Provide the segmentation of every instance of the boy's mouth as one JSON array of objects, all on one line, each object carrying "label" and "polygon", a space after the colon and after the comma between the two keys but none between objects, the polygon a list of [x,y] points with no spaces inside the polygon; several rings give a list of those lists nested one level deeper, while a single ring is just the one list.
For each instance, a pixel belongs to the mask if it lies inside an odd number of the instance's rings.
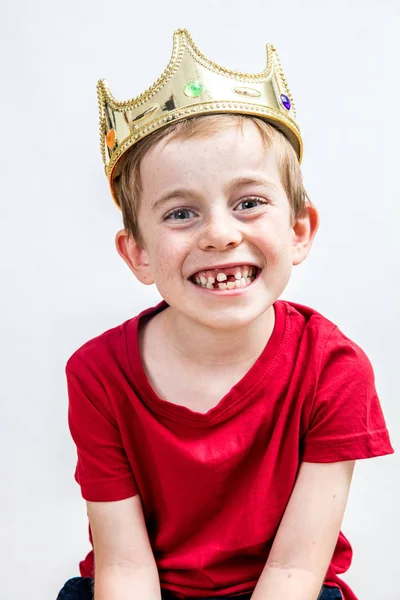
[{"label": "boy's mouth", "polygon": [[249,286],[256,278],[261,269],[253,265],[235,265],[237,266],[200,271],[189,278],[194,284],[204,288],[219,290],[239,289]]}]

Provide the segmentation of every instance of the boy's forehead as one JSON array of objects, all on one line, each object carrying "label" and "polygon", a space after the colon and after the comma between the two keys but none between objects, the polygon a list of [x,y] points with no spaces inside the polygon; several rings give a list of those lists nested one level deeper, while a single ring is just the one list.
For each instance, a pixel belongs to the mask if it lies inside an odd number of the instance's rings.
[{"label": "boy's forehead", "polygon": [[279,174],[275,149],[267,147],[255,125],[250,122],[244,124],[243,128],[233,126],[211,134],[189,138],[174,138],[173,134],[162,140],[143,157],[141,164],[141,179],[143,191],[147,190],[155,193],[166,186],[178,183],[190,185],[195,183],[210,184],[229,178],[235,178],[241,174],[253,172],[277,177],[279,184]]}]

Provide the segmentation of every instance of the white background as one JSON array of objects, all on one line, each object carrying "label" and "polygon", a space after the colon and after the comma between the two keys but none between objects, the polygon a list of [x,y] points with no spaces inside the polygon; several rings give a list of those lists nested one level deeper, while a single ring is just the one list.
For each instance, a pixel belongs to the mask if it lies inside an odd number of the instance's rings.
[{"label": "white background", "polygon": [[[309,305],[322,312],[365,349],[374,365],[378,390],[395,449],[399,448],[399,305],[399,108],[400,4],[397,0],[353,1],[256,1],[180,0],[138,2],[112,1],[3,0],[0,10],[1,153],[1,373],[0,596],[6,600],[54,600],[64,581],[77,573],[77,563],[89,548],[85,506],[73,478],[75,451],[68,433],[64,363],[81,343],[160,301],[156,289],[139,285],[114,250],[114,235],[121,225],[120,215],[110,199],[99,153],[96,81],[105,76],[116,98],[127,99],[147,88],[166,67],[172,47],[172,31],[186,26],[203,52],[218,63],[240,70],[258,72],[264,67],[266,41],[276,44],[295,100],[305,144],[304,171],[306,186],[321,215],[321,227],[308,261],[296,269],[285,297]],[[399,522],[399,456],[358,462],[343,529],[355,548],[353,565],[346,578],[362,600],[396,600],[400,599]]]}]

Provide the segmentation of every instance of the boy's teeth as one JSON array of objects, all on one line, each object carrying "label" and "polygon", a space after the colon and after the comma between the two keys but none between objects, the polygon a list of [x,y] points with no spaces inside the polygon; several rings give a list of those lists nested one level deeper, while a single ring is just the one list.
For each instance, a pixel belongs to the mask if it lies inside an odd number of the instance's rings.
[{"label": "boy's teeth", "polygon": [[209,289],[218,289],[222,290],[246,287],[248,285],[254,280],[257,274],[257,268],[249,265],[245,265],[240,268],[226,268],[225,272],[220,272],[216,269],[212,269],[200,272],[193,277],[193,281],[201,287]]},{"label": "boy's teeth", "polygon": [[212,289],[218,289],[222,290],[246,287],[248,285],[254,280],[250,276],[246,278],[242,277],[239,279],[235,279],[235,281],[219,282],[217,284],[217,288],[214,287],[214,284],[207,281],[207,283],[203,283],[200,279],[196,280],[199,286],[203,288]]},{"label": "boy's teeth", "polygon": [[[206,282],[215,283],[215,280],[222,282],[227,280],[246,278],[247,276],[251,276],[255,273],[257,269],[250,265],[241,265],[243,266],[229,267],[218,269],[207,269],[197,272],[194,276],[194,280],[205,278]],[[210,281],[212,278],[214,281]]]}]

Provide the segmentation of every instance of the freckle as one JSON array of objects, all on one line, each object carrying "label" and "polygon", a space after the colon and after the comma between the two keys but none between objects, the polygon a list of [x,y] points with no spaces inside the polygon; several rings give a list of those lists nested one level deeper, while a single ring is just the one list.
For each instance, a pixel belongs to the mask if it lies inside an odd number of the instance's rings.
[{"label": "freckle", "polygon": [[336,494],[333,494],[333,498],[336,498]]}]

